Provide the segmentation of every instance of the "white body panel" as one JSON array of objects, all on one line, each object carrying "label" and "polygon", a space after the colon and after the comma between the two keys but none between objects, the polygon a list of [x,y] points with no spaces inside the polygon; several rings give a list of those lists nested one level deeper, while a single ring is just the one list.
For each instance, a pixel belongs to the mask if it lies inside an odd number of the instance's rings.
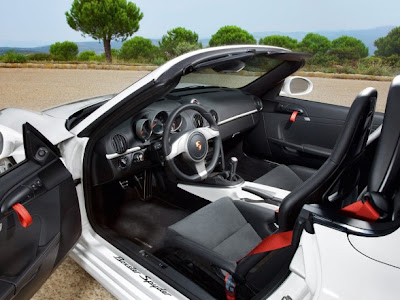
[{"label": "white body panel", "polygon": [[400,268],[400,257],[398,253],[399,252],[400,238],[400,229],[398,229],[390,234],[385,236],[379,237],[367,237],[350,235],[349,239],[353,246],[359,251],[368,257],[381,262],[387,264]]},{"label": "white body panel", "polygon": [[268,299],[281,299],[285,296],[290,296],[293,300],[300,299],[398,299],[398,281],[400,277],[400,269],[376,261],[364,255],[355,249],[349,241],[347,234],[321,225],[314,225],[315,235],[303,231],[299,247],[292,261],[290,268],[292,272],[283,284]]}]

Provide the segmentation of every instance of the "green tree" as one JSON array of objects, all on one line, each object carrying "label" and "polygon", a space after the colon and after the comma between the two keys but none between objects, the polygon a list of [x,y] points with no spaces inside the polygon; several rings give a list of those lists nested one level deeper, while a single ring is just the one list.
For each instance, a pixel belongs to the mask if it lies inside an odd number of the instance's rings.
[{"label": "green tree", "polygon": [[119,53],[119,57],[126,60],[142,58],[149,59],[153,58],[154,54],[158,51],[158,47],[152,44],[151,40],[138,36],[126,41],[122,45]]},{"label": "green tree", "polygon": [[106,58],[108,62],[112,62],[111,47],[111,40],[120,40],[124,41],[138,31],[139,27],[139,21],[143,18],[143,14],[135,4],[124,0],[74,0],[71,7],[70,11],[65,13],[68,24],[72,29],[82,32],[83,36],[88,35],[97,40],[103,41]]},{"label": "green tree", "polygon": [[332,48],[328,53],[334,56],[341,60],[345,59],[352,60],[356,60],[368,56],[368,49],[362,41],[353,37],[347,36],[342,36],[332,41]]},{"label": "green tree", "polygon": [[52,56],[57,60],[68,61],[68,60],[72,60],[77,57],[78,51],[78,47],[76,43],[68,41],[63,41],[65,42],[57,42],[51,45],[49,51]]},{"label": "green tree", "polygon": [[377,49],[374,54],[377,56],[388,57],[392,55],[400,55],[400,26],[394,28],[384,37],[382,37],[378,39],[374,42],[374,44],[377,48]]},{"label": "green tree", "polygon": [[275,35],[271,35],[260,39],[259,44],[265,45],[269,45],[273,46],[282,47],[290,49],[294,49],[297,47],[298,41],[295,39],[291,38],[288,36]]},{"label": "green tree", "polygon": [[182,27],[178,27],[168,31],[167,30],[167,34],[163,36],[159,44],[161,52],[165,55],[167,59],[177,56],[189,51],[198,49],[202,47],[201,43],[198,42],[198,35],[197,33]]},{"label": "green tree", "polygon": [[245,30],[241,28],[236,26],[232,26],[228,25],[220,28],[211,38],[209,42],[209,46],[231,45],[236,44],[256,44],[256,39],[249,33]]},{"label": "green tree", "polygon": [[331,43],[327,37],[318,34],[312,33],[308,33],[303,39],[299,45],[300,50],[302,51],[309,52],[313,54],[320,53],[326,53],[331,47]]}]

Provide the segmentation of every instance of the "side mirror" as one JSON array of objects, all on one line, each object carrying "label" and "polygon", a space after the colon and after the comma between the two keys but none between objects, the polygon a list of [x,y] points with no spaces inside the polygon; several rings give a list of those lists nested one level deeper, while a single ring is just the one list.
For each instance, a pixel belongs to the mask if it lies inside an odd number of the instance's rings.
[{"label": "side mirror", "polygon": [[292,76],[287,78],[286,78],[281,91],[280,95],[287,96],[299,96],[308,94],[312,91],[313,87],[313,83],[308,79],[303,77],[297,76]]},{"label": "side mirror", "polygon": [[6,158],[12,156],[15,151],[23,144],[23,139],[22,134],[19,133],[9,128],[2,125],[0,125],[0,159]]}]

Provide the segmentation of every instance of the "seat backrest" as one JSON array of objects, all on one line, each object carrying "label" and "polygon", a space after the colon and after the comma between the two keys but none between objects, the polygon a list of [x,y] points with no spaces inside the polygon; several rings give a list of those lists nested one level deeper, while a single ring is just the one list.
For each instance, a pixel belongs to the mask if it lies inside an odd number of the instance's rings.
[{"label": "seat backrest", "polygon": [[299,213],[304,204],[329,202],[334,199],[337,202],[349,196],[354,190],[356,184],[355,179],[358,175],[358,163],[365,149],[370,130],[377,97],[377,91],[373,88],[367,88],[359,93],[351,106],[342,131],[330,156],[317,172],[300,186],[295,189],[283,200],[279,210],[279,230],[284,231],[292,229]]},{"label": "seat backrest", "polygon": [[[399,188],[400,166],[400,74],[392,82],[389,91],[382,128],[372,165],[368,185],[368,192],[377,192],[381,194],[388,203],[380,203],[378,198],[375,199],[375,207],[385,210],[389,208],[393,212],[394,210],[393,218],[397,218],[399,209],[400,203],[394,203],[396,194]],[[374,202],[374,198],[371,198],[372,202]]]}]

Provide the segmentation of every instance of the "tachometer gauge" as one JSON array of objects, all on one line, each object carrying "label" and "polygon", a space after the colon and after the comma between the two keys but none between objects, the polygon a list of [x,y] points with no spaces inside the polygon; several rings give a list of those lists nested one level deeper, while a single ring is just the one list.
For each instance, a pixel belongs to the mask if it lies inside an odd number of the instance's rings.
[{"label": "tachometer gauge", "polygon": [[136,122],[136,133],[137,137],[143,141],[143,142],[149,139],[150,137],[152,132],[152,128],[151,121],[147,119],[141,119]]},{"label": "tachometer gauge", "polygon": [[163,133],[163,129],[164,125],[161,120],[160,120],[157,118],[155,118],[152,123],[152,130],[154,134],[161,135]]},{"label": "tachometer gauge", "polygon": [[158,135],[162,135],[164,126],[168,118],[168,114],[165,111],[161,111],[155,116],[152,122],[152,132]]},{"label": "tachometer gauge", "polygon": [[171,132],[176,132],[181,126],[182,122],[182,118],[179,114],[173,121],[171,127]]}]

